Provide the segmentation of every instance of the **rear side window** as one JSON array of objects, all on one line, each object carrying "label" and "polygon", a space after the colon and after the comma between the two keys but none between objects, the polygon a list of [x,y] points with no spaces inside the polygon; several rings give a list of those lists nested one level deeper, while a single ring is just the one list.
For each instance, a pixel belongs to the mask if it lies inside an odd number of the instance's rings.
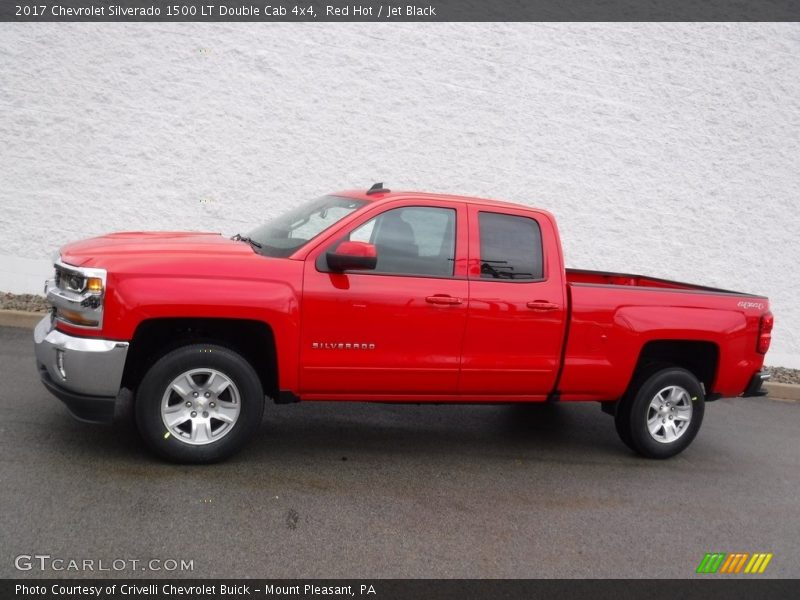
[{"label": "rear side window", "polygon": [[540,227],[536,221],[530,218],[489,212],[479,212],[481,278],[512,280],[539,280],[543,278],[543,258]]}]

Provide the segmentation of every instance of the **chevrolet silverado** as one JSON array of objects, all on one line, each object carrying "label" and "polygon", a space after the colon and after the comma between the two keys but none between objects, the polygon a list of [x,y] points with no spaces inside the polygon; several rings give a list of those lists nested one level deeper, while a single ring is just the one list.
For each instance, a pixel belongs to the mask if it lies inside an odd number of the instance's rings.
[{"label": "chevrolet silverado", "polygon": [[393,192],[376,183],[370,190],[338,192],[298,206],[244,235],[186,232],[119,232],[66,245],[55,262],[55,277],[45,285],[52,312],[38,324],[33,337],[41,382],[82,421],[111,423],[123,389],[133,393],[135,418],[144,442],[161,457],[180,462],[212,462],[236,453],[259,429],[266,399],[279,403],[320,400],[408,403],[519,403],[597,401],[613,417],[619,437],[629,448],[646,457],[665,458],[685,450],[700,429],[706,402],[722,397],[763,395],[763,360],[770,344],[773,319],[767,298],[637,275],[565,269],[555,218],[546,211],[505,202],[427,193]]}]

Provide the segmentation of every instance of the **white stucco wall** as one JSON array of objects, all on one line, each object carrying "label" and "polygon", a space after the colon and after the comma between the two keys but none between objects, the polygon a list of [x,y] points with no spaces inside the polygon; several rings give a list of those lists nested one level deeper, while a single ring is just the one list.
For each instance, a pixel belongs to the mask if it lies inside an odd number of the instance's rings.
[{"label": "white stucco wall", "polygon": [[777,324],[769,364],[800,367],[800,217],[800,24],[52,24],[4,24],[0,25],[0,291],[39,292],[53,249],[66,241],[112,230],[163,229],[246,230],[289,205],[329,191],[384,181],[394,189],[418,189],[502,198],[545,207],[558,215],[568,266],[637,272],[770,295]]}]

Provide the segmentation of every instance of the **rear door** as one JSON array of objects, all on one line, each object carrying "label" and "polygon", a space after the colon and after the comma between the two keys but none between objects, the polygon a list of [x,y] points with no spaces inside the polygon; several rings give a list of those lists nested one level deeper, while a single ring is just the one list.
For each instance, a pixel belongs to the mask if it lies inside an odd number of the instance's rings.
[{"label": "rear door", "polygon": [[470,259],[469,263],[470,295],[462,358],[460,393],[465,395],[502,396],[517,396],[521,399],[544,400],[555,384],[564,336],[566,313],[565,288],[558,235],[551,217],[545,213],[505,207],[470,205],[468,211],[470,238]]},{"label": "rear door", "polygon": [[[453,396],[457,393],[461,347],[466,321],[469,285],[466,275],[467,232],[465,203],[408,199],[381,205],[311,252],[306,260],[301,314],[301,397],[347,399],[363,397],[403,400],[435,395]],[[345,240],[373,243],[377,250],[378,262],[375,270],[334,273],[327,269],[326,252]]]}]

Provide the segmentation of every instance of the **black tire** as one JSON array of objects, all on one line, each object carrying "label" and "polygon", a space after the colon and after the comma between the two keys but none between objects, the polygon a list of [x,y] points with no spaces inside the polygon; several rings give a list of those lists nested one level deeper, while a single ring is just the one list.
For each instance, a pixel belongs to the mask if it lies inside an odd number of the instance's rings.
[{"label": "black tire", "polygon": [[652,363],[639,368],[635,374],[625,394],[616,404],[614,414],[615,427],[619,437],[628,448],[637,453],[638,451],[633,442],[630,425],[630,415],[631,405],[635,399],[637,393],[648,378],[662,370],[672,367],[666,363]]},{"label": "black tire", "polygon": [[[264,397],[260,379],[249,362],[229,348],[212,344],[193,344],[178,348],[164,355],[149,368],[137,390],[134,410],[138,429],[147,446],[158,455],[173,462],[186,463],[211,463],[227,458],[239,451],[252,437],[261,425],[264,408]],[[183,412],[184,399],[188,410],[196,409],[194,418],[178,426],[168,427],[162,415],[162,404]],[[193,385],[179,384],[187,393],[186,397],[181,395],[171,386],[175,380],[190,372]],[[199,428],[208,432],[193,441],[195,428],[193,423],[199,410],[201,417],[207,417],[207,427],[201,423]],[[223,415],[223,405],[235,413],[230,422],[214,418]],[[217,397],[214,387],[210,387],[212,381],[227,382],[227,386]],[[207,369],[208,397],[204,397],[204,373]],[[190,431],[183,431],[178,427],[185,427]]]},{"label": "black tire", "polygon": [[[677,367],[667,367],[637,377],[625,397],[619,401],[615,417],[615,423],[619,436],[628,447],[643,456],[650,458],[663,459],[671,457],[681,452],[692,443],[701,425],[704,413],[704,394],[701,384],[691,372]],[[652,419],[659,413],[650,406],[657,394],[672,387],[678,392],[680,405],[676,406],[667,397],[663,404],[665,412],[661,420],[665,425],[654,434],[648,429],[648,416]],[[672,415],[685,414],[687,404],[691,407],[689,423],[680,428],[678,438],[669,441],[667,427],[671,427],[673,423]],[[659,427],[657,418],[654,426]]]},{"label": "black tire", "polygon": [[633,398],[626,394],[623,398],[618,401],[614,415],[615,428],[620,438],[629,449],[636,451],[632,439],[630,429],[630,410],[629,406]]}]

